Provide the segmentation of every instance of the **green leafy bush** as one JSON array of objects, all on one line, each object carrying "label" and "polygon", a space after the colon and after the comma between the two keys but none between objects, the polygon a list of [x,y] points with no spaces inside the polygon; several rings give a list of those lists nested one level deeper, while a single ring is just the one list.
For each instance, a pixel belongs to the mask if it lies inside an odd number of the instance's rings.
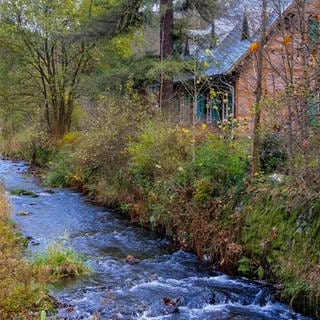
[{"label": "green leafy bush", "polygon": [[248,168],[247,155],[244,147],[235,142],[229,142],[221,138],[222,137],[212,135],[210,136],[196,148],[195,161],[189,163],[188,172],[193,175],[195,191],[195,197],[202,200],[206,196],[215,196],[220,195],[228,190],[228,189],[241,184],[244,178]]},{"label": "green leafy bush", "polygon": [[71,166],[72,161],[71,156],[68,149],[61,149],[55,156],[52,161],[48,164],[49,168],[48,175],[47,173],[46,179],[46,183],[56,187],[65,187],[69,185],[69,179],[73,172]]},{"label": "green leafy bush", "polygon": [[152,178],[163,176],[174,175],[180,166],[190,158],[188,150],[190,147],[180,128],[168,122],[158,121],[148,121],[144,128],[135,141],[130,144],[129,149],[132,167],[132,172],[137,176]]}]

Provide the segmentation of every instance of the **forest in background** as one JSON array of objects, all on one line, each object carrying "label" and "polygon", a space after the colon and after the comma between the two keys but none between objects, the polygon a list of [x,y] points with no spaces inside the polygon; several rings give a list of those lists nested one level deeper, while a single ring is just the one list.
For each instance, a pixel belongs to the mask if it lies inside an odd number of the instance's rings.
[{"label": "forest in background", "polygon": [[[211,22],[232,6],[231,2],[198,0],[174,3],[169,0],[161,0],[159,5],[152,1],[89,1],[11,0],[1,4],[0,92],[1,154],[12,159],[23,159],[40,168],[45,181],[54,186],[75,188],[83,192],[92,200],[127,214],[133,222],[166,234],[186,250],[194,250],[197,254],[228,274],[236,274],[281,284],[281,296],[299,310],[319,314],[320,266],[320,164],[319,115],[314,108],[319,102],[310,87],[319,77],[319,53],[306,53],[305,75],[298,81],[293,73],[288,80],[286,91],[275,97],[265,97],[259,72],[265,58],[263,48],[267,40],[265,1],[261,1],[260,37],[249,49],[257,56],[256,103],[250,108],[253,130],[249,133],[247,124],[233,117],[221,122],[214,128],[193,118],[191,123],[180,123],[171,116],[174,76],[191,73],[195,81],[191,86],[196,104],[202,68],[207,64],[192,57],[186,60],[181,57],[181,51],[188,29]],[[151,29],[159,43],[155,53],[145,39]],[[283,58],[294,74],[294,60],[288,55]],[[262,121],[262,112],[271,115],[269,121]],[[284,108],[289,116],[282,119],[279,115]],[[150,88],[156,86],[159,91],[157,96]],[[285,38],[288,45],[293,39]]]}]

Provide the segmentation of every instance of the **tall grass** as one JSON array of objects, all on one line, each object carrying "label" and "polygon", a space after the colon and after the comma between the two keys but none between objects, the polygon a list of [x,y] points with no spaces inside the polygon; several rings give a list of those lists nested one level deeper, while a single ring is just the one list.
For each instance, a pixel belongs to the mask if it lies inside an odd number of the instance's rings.
[{"label": "tall grass", "polygon": [[54,303],[54,299],[50,297],[47,288],[47,283],[66,277],[74,277],[91,272],[91,269],[84,263],[84,259],[72,249],[64,247],[61,243],[54,243],[44,252],[34,257],[33,261],[29,262],[23,258],[22,254],[23,242],[20,236],[14,229],[15,225],[10,218],[11,209],[8,200],[5,195],[4,188],[0,184],[0,319],[31,319],[42,310],[53,310]]},{"label": "tall grass", "polygon": [[22,244],[21,239],[14,229],[14,225],[10,220],[10,205],[5,195],[3,186],[0,186],[0,289],[0,319],[26,319],[30,316],[30,312],[35,312],[39,310],[47,310],[52,308],[52,301],[47,292],[45,283],[41,281],[37,274],[34,273],[30,265],[23,259],[21,254]]},{"label": "tall grass", "polygon": [[45,251],[36,255],[33,260],[32,263],[33,268],[43,275],[45,275],[48,277],[48,281],[53,282],[63,278],[72,277],[76,277],[82,275],[91,273],[93,271],[85,264],[84,257],[80,255],[73,249],[65,246],[60,242],[55,242],[48,247]]}]

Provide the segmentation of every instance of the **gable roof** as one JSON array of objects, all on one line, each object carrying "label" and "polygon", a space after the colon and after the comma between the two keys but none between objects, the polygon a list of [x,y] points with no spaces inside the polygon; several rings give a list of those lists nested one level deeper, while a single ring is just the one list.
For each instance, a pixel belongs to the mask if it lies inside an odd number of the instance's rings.
[{"label": "gable roof", "polygon": [[204,75],[209,76],[224,74],[228,73],[231,68],[233,68],[234,64],[247,52],[250,46],[251,42],[250,40],[242,40],[242,24],[243,23],[239,22],[218,47],[213,49],[208,52],[208,50],[200,53],[205,60],[209,62],[209,67],[204,70]]},{"label": "gable roof", "polygon": [[[200,60],[204,60],[208,62],[209,66],[203,70],[204,76],[212,76],[226,74],[230,73],[234,68],[242,59],[247,53],[252,42],[258,40],[261,34],[257,32],[248,40],[242,40],[242,18],[240,20],[222,41],[216,48],[210,50],[201,48],[200,47],[196,54]],[[277,21],[281,13],[285,11],[293,4],[295,0],[279,0],[278,6],[272,5],[273,1],[269,0],[269,8],[270,12],[268,24],[269,28]],[[261,0],[254,0],[257,6],[260,4]],[[246,1],[246,0],[239,1],[243,5]],[[250,2],[252,6],[252,1],[250,1]]]}]

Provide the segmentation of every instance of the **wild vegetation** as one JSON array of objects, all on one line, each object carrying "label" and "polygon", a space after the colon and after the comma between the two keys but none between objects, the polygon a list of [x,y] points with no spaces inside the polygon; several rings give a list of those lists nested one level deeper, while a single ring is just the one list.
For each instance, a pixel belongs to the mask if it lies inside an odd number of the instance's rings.
[{"label": "wild vegetation", "polygon": [[15,230],[15,223],[10,219],[11,209],[3,187],[1,184],[0,195],[0,246],[1,250],[0,259],[0,284],[1,288],[0,297],[0,319],[14,319],[18,318],[27,319],[39,318],[41,312],[54,312],[56,301],[49,293],[48,284],[59,280],[66,277],[75,277],[93,272],[84,262],[84,258],[79,255],[71,248],[66,247],[59,243],[55,243],[50,246],[44,251],[35,255],[28,259],[26,258],[25,247],[28,243],[28,240],[22,237],[20,233]]},{"label": "wild vegetation", "polygon": [[[230,115],[213,127],[197,121],[196,111],[200,87],[207,84],[201,75],[203,65],[208,62],[181,61],[180,54],[174,53],[174,36],[182,43],[187,30],[177,30],[180,24],[174,21],[173,10],[188,15],[190,6],[198,1],[186,1],[181,8],[174,8],[172,1],[161,1],[160,17],[155,15],[153,1],[103,1],[96,5],[92,1],[74,2],[56,1],[57,6],[51,7],[52,1],[21,0],[21,8],[11,0],[2,6],[3,13],[0,37],[7,46],[1,49],[0,74],[1,151],[4,156],[29,160],[31,164],[40,167],[45,181],[54,186],[75,188],[83,192],[91,199],[107,206],[119,208],[129,216],[132,221],[166,234],[186,249],[192,249],[202,258],[208,260],[216,267],[230,274],[237,274],[282,284],[281,296],[304,312],[319,313],[320,275],[319,251],[320,241],[320,211],[319,190],[320,168],[319,113],[316,109],[319,99],[311,89],[319,74],[319,57],[305,50],[299,57],[288,52],[287,47],[293,41],[287,37],[281,56],[291,68],[282,94],[266,98],[262,89],[262,74],[258,72],[255,84],[256,102],[252,108],[253,136],[246,124]],[[46,270],[55,277],[62,277],[67,273],[73,275],[89,272],[72,250],[51,248],[47,255],[39,256],[34,263],[35,269]],[[174,72],[180,75],[192,71],[193,80],[191,85],[183,77],[180,81],[193,94],[192,122],[180,123],[168,114],[171,110]],[[160,58],[149,53],[142,57],[134,52],[133,46],[143,42],[145,28],[158,21],[161,29]],[[214,5],[209,8],[206,1],[201,1],[202,5],[191,10],[210,20],[219,12]],[[310,59],[305,64],[303,83],[294,76],[294,58],[304,59],[308,53]],[[250,47],[260,72],[263,67],[264,60],[262,47],[257,40]],[[4,239],[14,239],[3,243],[14,259],[18,251],[9,249],[17,242],[6,223]],[[26,303],[32,302],[38,291],[28,286]],[[156,83],[160,86],[159,98],[149,89]],[[12,309],[19,315],[24,309],[18,305]],[[262,44],[266,41],[266,26],[262,26],[263,33]],[[23,272],[13,273],[11,277],[16,280]],[[16,194],[25,194],[25,190],[11,190]],[[266,23],[267,18],[263,12],[262,23]]]},{"label": "wild vegetation", "polygon": [[35,273],[31,265],[22,257],[22,251],[23,245],[21,237],[17,234],[14,228],[14,224],[10,218],[10,207],[7,199],[5,195],[3,186],[1,186],[0,199],[0,246],[1,250],[0,259],[0,285],[1,289],[0,296],[0,318],[5,319],[22,318],[27,319],[32,318],[33,313],[43,310],[52,310],[55,301],[49,296],[46,288],[46,284],[40,273]]},{"label": "wild vegetation", "polygon": [[78,276],[88,274],[92,271],[84,262],[84,258],[78,254],[71,248],[66,247],[61,243],[53,243],[44,252],[36,254],[33,258],[31,262],[33,268],[35,272],[48,276],[47,282],[54,282],[63,278],[77,277]]},{"label": "wild vegetation", "polygon": [[[258,279],[265,279],[282,284],[282,298],[305,311],[316,310],[319,285],[318,249],[319,245],[319,189],[317,184],[319,163],[317,156],[313,156],[312,167],[309,161],[302,163],[301,154],[295,159],[297,175],[287,176],[287,155],[284,143],[280,138],[276,142],[267,135],[263,138],[260,158],[265,170],[251,178],[250,167],[250,138],[239,135],[230,136],[230,125],[236,126],[232,118],[219,134],[204,125],[197,127],[182,127],[153,115],[144,114],[145,120],[140,123],[141,115],[126,128],[117,118],[124,120],[133,100],[128,99],[129,105],[123,107],[123,115],[118,111],[112,115],[112,108],[108,109],[106,121],[102,115],[98,129],[91,132],[73,132],[60,141],[47,166],[45,178],[52,185],[75,187],[93,200],[111,207],[119,208],[130,216],[132,221],[166,234],[186,249],[193,249],[200,257],[210,260],[218,268],[230,274],[239,274]],[[317,151],[318,142],[309,147]],[[304,263],[307,254],[308,264]],[[96,143],[92,145],[93,135]]]}]

